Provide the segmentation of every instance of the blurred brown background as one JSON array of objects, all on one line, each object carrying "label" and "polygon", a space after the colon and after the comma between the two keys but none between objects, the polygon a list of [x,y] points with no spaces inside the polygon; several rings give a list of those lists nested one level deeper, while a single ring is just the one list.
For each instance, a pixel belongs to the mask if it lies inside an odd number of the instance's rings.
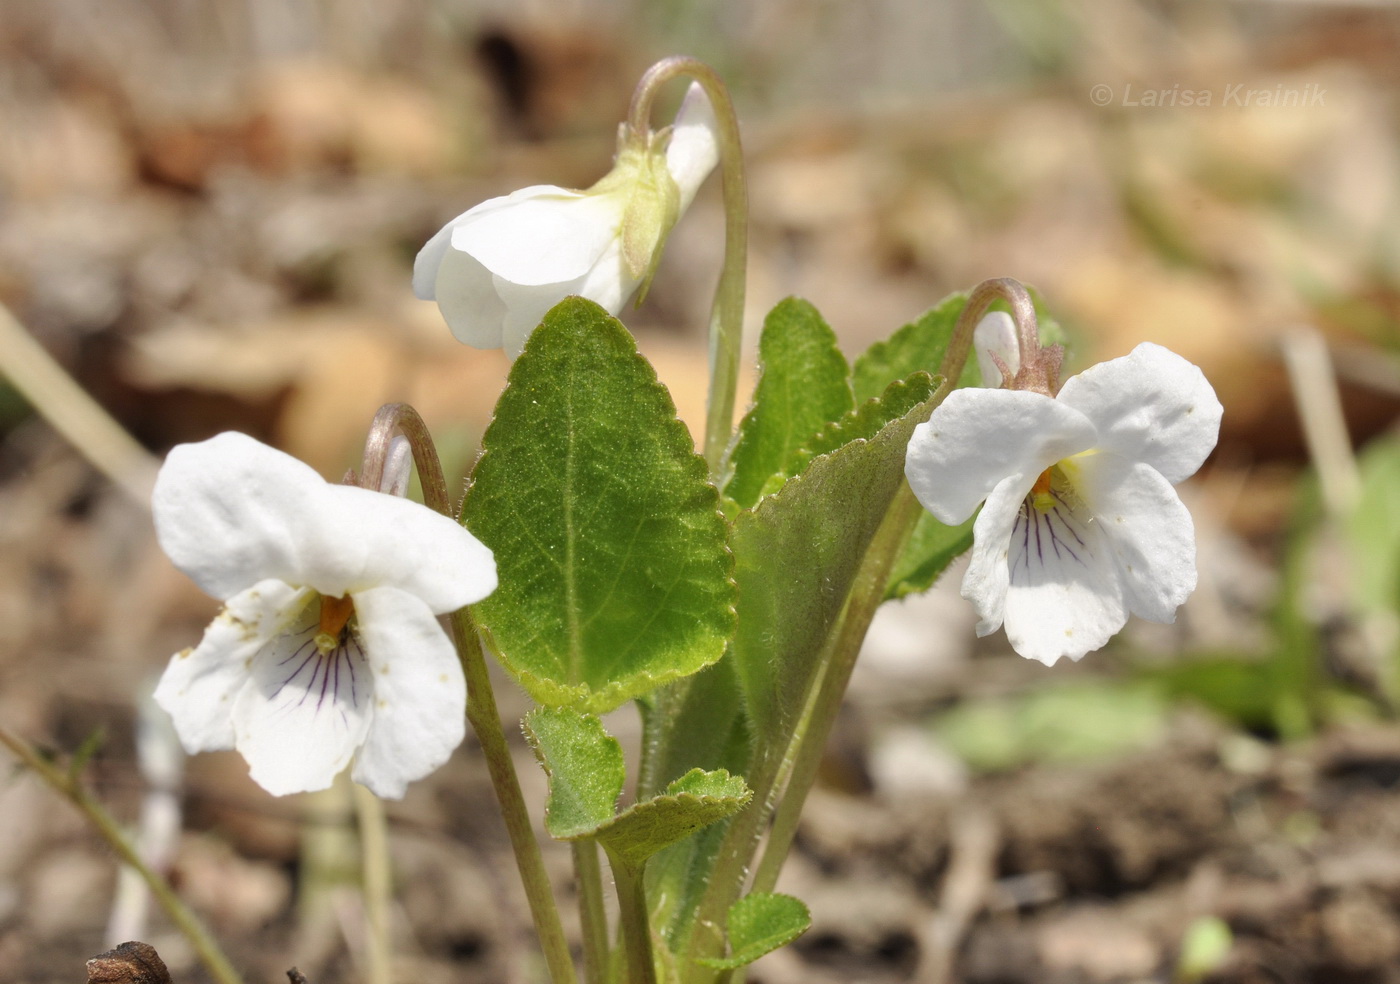
[{"label": "blurred brown background", "polygon": [[[1400,10],[1390,3],[1029,0],[699,2],[391,0],[0,0],[0,301],[152,453],[234,427],[275,443],[333,476],[353,462],[373,411],[392,399],[414,403],[438,435],[452,476],[464,475],[508,365],[502,355],[462,348],[408,285],[413,254],[442,223],[480,200],[537,182],[586,187],[606,171],[634,79],[657,57],[687,52],[712,62],[729,81],[743,122],[751,185],[750,350],[764,311],[790,293],[815,302],[853,356],[949,293],[996,275],[1033,283],[1070,332],[1075,367],[1157,340],[1202,365],[1227,406],[1221,444],[1204,478],[1187,489],[1202,540],[1202,591],[1176,629],[1134,626],[1123,654],[1046,672],[1009,656],[995,637],[976,647],[955,585],[882,621],[792,875],[819,920],[806,941],[753,972],[757,981],[1185,981],[1181,946],[1204,916],[1224,917],[1233,935],[1211,981],[1400,982],[1400,804],[1391,793],[1400,764],[1385,688],[1327,641],[1336,570],[1314,557],[1301,577],[1316,583],[1302,691],[1323,674],[1371,703],[1354,719],[1309,711],[1285,744],[1287,713],[1204,712],[1168,684],[1118,747],[1050,765],[1018,754],[993,766],[927,724],[935,711],[970,710],[955,727],[997,735],[1036,710],[1010,701],[1060,679],[1139,682],[1186,651],[1273,668],[1292,637],[1279,628],[1280,573],[1307,453],[1279,351],[1286,331],[1307,326],[1328,342],[1352,439],[1359,444],[1392,428],[1400,392]],[[0,379],[0,723],[62,750],[105,728],[93,779],[121,817],[135,819],[142,783],[133,761],[134,710],[170,651],[191,643],[214,609],[155,552],[144,509],[115,491]],[[471,741],[451,767],[395,809],[404,980],[534,980],[510,873]],[[312,940],[292,906],[300,885],[295,802],[267,800],[230,756],[191,762],[177,879],[257,980],[300,962],[316,984],[355,976],[338,929]],[[113,896],[113,866],[62,802],[26,778],[0,784],[0,980],[69,981],[98,949]],[[704,330],[723,226],[713,181],[677,229],[645,307],[623,314],[692,422],[704,403]],[[980,868],[988,908],[940,936],[940,903],[969,809],[995,834]],[[183,982],[202,978],[159,918],[151,932]],[[1111,690],[1088,719],[1135,707],[1136,691]]]}]

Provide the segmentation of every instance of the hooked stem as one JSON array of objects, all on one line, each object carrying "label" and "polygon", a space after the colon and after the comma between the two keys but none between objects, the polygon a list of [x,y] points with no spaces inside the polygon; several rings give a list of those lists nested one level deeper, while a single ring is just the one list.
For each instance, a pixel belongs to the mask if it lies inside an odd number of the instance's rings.
[{"label": "hooked stem", "polygon": [[664,84],[678,77],[688,77],[701,85],[715,111],[719,132],[719,147],[725,220],[725,248],[723,264],[712,304],[709,334],[710,388],[703,448],[712,480],[718,477],[731,438],[741,349],[746,282],[748,203],[740,133],[736,114],[728,90],[713,68],[693,57],[675,56],[660,60],[643,75],[634,92],[627,121],[634,133],[647,132],[656,94]]}]

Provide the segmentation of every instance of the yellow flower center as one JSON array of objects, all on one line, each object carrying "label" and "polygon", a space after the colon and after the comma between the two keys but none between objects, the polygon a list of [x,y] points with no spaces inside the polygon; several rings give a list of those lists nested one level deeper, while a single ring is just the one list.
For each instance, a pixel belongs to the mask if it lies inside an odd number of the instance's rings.
[{"label": "yellow flower center", "polygon": [[355,610],[353,602],[349,596],[341,597],[330,597],[322,595],[321,600],[319,630],[314,640],[318,650],[323,654],[327,654],[339,648],[346,627]]}]

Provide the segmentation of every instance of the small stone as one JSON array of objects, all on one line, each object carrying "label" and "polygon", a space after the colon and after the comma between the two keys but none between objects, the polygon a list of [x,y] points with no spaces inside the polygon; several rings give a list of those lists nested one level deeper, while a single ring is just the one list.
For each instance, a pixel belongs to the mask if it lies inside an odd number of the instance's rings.
[{"label": "small stone", "polygon": [[167,968],[155,949],[147,943],[133,941],[124,943],[87,961],[88,984],[172,984]]}]

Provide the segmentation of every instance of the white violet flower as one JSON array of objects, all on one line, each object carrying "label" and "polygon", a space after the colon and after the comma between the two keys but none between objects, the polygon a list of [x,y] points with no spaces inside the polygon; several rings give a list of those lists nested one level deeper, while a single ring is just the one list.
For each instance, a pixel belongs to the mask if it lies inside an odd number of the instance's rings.
[{"label": "white violet flower", "polygon": [[228,433],[172,449],[157,478],[153,499],[155,527],[163,551],[205,592],[226,602],[197,647],[174,655],[155,692],[189,752],[236,748],[249,763],[253,780],[275,795],[325,788],[354,759],[352,778],[382,797],[402,797],[407,784],[439,767],[463,739],[466,684],[455,650],[437,617],[487,596],[497,585],[492,553],[458,523],[412,501],[366,489],[326,483],[312,468],[243,434]]},{"label": "white violet flower", "polygon": [[979,613],[978,635],[987,635],[1004,625],[1011,645],[1020,655],[1051,664],[1064,655],[1074,660],[1104,645],[1132,613],[1153,621],[1170,622],[1197,582],[1193,520],[1172,486],[1194,473],[1215,445],[1223,409],[1200,369],[1161,346],[1144,342],[1128,356],[1099,364],[1068,380],[1055,398],[1027,390],[970,388],[954,391],[914,433],[908,449],[905,473],[918,500],[942,523],[961,524],[985,501],[975,523],[971,562],[961,589]]},{"label": "white violet flower", "polygon": [[698,83],[692,85],[671,128],[637,135],[624,124],[614,169],[586,192],[542,184],[488,200],[453,219],[424,246],[415,260],[413,284],[416,297],[436,301],[455,337],[477,348],[502,347],[514,359],[546,312],[569,294],[587,297],[615,315],[655,268],[667,235],[718,161],[718,129],[713,108]]}]

